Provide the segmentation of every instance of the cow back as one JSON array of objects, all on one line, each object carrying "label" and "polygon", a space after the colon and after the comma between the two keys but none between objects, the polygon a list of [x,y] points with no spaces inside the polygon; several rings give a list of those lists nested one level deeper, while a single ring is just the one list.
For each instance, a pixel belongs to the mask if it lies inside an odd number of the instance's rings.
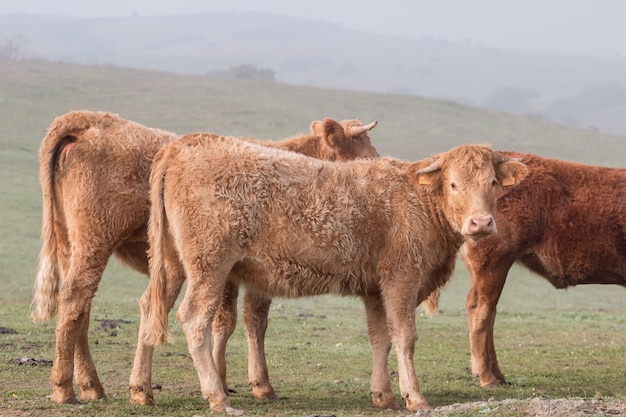
[{"label": "cow back", "polygon": [[522,157],[529,170],[528,179],[518,186],[507,190],[498,198],[496,217],[498,234],[482,241],[474,247],[468,248],[467,255],[472,264],[492,265],[491,259],[502,257],[515,260],[549,280],[557,289],[574,285],[594,283],[626,285],[626,170],[594,166],[539,157],[531,154],[503,153],[511,157]]}]

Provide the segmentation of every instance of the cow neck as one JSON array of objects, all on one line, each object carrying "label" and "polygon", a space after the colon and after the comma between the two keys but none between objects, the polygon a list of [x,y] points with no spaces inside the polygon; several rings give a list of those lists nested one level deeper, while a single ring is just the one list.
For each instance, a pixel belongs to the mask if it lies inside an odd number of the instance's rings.
[{"label": "cow neck", "polygon": [[284,142],[282,147],[291,151],[313,157],[322,158],[322,147],[320,143],[320,139],[316,137],[308,136],[302,136],[289,139]]},{"label": "cow neck", "polygon": [[453,244],[457,251],[465,241],[463,235],[459,232],[455,231],[446,216],[443,209],[442,204],[443,198],[439,195],[434,195],[423,188],[420,191],[420,197],[422,202],[427,206],[429,213],[429,218],[433,225],[433,229],[437,230],[438,242],[448,248],[451,242]]}]

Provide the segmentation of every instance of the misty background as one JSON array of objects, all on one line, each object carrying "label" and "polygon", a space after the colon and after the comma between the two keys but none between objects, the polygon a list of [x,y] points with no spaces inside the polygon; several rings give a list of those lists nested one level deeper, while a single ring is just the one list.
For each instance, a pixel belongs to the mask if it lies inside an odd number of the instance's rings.
[{"label": "misty background", "polygon": [[517,2],[491,0],[389,1],[342,2],[322,0],[314,2],[232,0],[228,2],[200,1],[111,1],[104,2],[24,0],[0,3],[0,60],[45,60],[104,66],[119,66],[215,77],[258,79],[308,86],[421,96],[453,101],[463,105],[488,108],[546,119],[576,127],[626,135],[626,24],[626,2],[615,0],[533,0]]}]

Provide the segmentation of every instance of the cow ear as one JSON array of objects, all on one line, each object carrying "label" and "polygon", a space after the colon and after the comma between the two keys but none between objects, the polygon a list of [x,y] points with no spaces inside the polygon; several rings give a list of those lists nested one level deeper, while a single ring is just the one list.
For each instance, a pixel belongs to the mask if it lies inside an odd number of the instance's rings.
[{"label": "cow ear", "polygon": [[326,118],[322,123],[322,132],[321,136],[325,143],[329,146],[335,148],[339,148],[343,146],[347,141],[344,129],[338,122],[332,119]]},{"label": "cow ear", "polygon": [[322,137],[323,135],[323,122],[321,121],[313,121],[310,126],[310,130],[312,134],[318,137]]},{"label": "cow ear", "polygon": [[440,176],[440,172],[441,168],[438,160],[426,160],[424,161],[419,161],[414,163],[409,166],[408,171],[410,177],[416,179],[419,185],[425,185],[430,186],[434,184]]},{"label": "cow ear", "polygon": [[528,169],[525,164],[518,161],[511,161],[513,160],[496,165],[496,176],[499,182],[502,186],[507,187],[513,186],[519,184],[528,174]]},{"label": "cow ear", "polygon": [[415,175],[416,175],[418,180],[418,184],[423,185],[431,185],[435,182],[437,175],[438,177],[438,172],[432,173],[419,173],[416,170]]}]

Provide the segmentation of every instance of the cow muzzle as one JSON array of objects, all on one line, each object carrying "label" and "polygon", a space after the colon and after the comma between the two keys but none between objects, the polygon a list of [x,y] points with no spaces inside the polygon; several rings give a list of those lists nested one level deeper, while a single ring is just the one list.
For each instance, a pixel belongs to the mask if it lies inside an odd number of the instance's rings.
[{"label": "cow muzzle", "polygon": [[481,216],[473,216],[467,219],[463,226],[461,231],[463,235],[473,240],[476,240],[496,233],[496,224],[494,218],[490,215],[485,215]]}]

